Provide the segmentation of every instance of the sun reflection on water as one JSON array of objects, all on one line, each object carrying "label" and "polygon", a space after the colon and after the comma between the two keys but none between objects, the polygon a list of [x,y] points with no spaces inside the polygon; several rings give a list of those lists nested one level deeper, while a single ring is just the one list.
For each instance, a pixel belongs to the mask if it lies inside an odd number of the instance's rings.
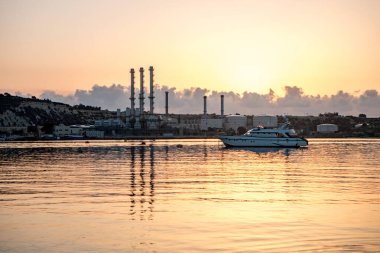
[{"label": "sun reflection on water", "polygon": [[310,147],[305,149],[225,148],[214,140],[166,140],[146,141],[146,146],[137,141],[122,142],[116,141],[70,142],[0,143],[1,194],[0,220],[1,224],[0,243],[3,252],[108,251],[168,252],[211,251],[239,252],[244,251],[340,251],[344,250],[361,251],[376,251],[380,246],[377,239],[380,235],[380,182],[378,161],[380,146],[380,140],[340,140],[316,139],[310,141]]}]

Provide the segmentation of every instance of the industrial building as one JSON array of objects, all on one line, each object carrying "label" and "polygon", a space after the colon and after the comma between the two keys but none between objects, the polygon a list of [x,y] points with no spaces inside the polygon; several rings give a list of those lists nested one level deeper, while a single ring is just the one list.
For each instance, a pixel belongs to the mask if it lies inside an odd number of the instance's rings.
[{"label": "industrial building", "polygon": [[[149,68],[149,94],[147,98],[149,99],[149,110],[145,110],[145,100],[146,96],[144,86],[144,67],[139,67],[139,95],[135,94],[135,68],[130,68],[130,105],[123,113],[118,109],[116,113],[116,119],[97,120],[94,125],[99,128],[117,128],[120,133],[120,128],[125,129],[124,134],[151,135],[156,135],[170,132],[175,133],[180,135],[185,134],[195,135],[210,131],[232,131],[237,133],[239,128],[247,129],[259,125],[267,127],[273,127],[277,126],[277,117],[273,116],[257,116],[248,123],[247,116],[239,115],[225,115],[224,110],[224,95],[220,95],[220,115],[208,114],[207,109],[207,96],[203,97],[204,108],[203,109],[203,114],[185,115],[177,115],[169,114],[169,92],[165,92],[165,114],[158,114],[154,113],[154,101],[155,97],[154,90],[154,69],[152,65]],[[136,106],[136,98],[138,101],[138,106]]]},{"label": "industrial building", "polygon": [[254,116],[253,119],[252,127],[256,127],[260,126],[265,127],[277,127],[278,125],[278,123],[277,116],[261,115],[257,115],[259,116]]},{"label": "industrial building", "polygon": [[66,125],[61,124],[54,127],[54,131],[53,134],[58,137],[62,137],[72,135],[78,136],[82,136],[83,134],[83,126],[77,125],[66,126]]},{"label": "industrial building", "polygon": [[335,124],[319,124],[321,125],[317,125],[317,132],[320,133],[334,133],[338,131],[338,126]]},{"label": "industrial building", "polygon": [[213,118],[209,117],[211,118],[202,118],[200,124],[200,130],[205,131],[209,129],[223,129],[223,118]]},{"label": "industrial building", "polygon": [[247,117],[242,115],[229,115],[225,117],[224,128],[225,130],[229,130],[231,129],[235,131],[235,133],[237,132],[239,127],[247,128]]},{"label": "industrial building", "polygon": [[95,127],[125,127],[125,123],[120,119],[120,115],[118,118],[114,119],[113,119],[95,120]]}]

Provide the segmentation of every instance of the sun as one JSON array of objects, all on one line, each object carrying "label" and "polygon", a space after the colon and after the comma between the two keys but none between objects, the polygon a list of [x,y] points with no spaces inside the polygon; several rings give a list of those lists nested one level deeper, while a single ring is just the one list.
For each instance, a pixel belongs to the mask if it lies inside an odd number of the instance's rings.
[{"label": "sun", "polygon": [[264,66],[257,63],[245,63],[233,66],[230,72],[229,81],[234,88],[240,92],[246,92],[244,91],[251,92],[264,93],[269,90],[273,80],[270,75],[268,70]]}]

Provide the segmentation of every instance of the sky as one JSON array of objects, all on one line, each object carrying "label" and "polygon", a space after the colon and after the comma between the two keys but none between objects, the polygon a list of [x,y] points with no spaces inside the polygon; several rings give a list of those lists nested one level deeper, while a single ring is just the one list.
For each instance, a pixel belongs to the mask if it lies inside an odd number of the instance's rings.
[{"label": "sky", "polygon": [[129,68],[135,68],[155,66],[155,85],[172,88],[181,94],[187,89],[205,89],[210,96],[213,92],[238,93],[241,98],[248,94],[267,95],[272,89],[278,97],[285,98],[290,90],[286,87],[295,87],[308,97],[326,96],[330,97],[346,93],[356,99],[365,94],[380,91],[380,0],[268,0],[264,1],[248,0],[231,1],[219,0],[156,0],[146,1],[110,0],[106,1],[78,0],[0,0],[0,92],[30,94],[38,96],[53,94],[71,97],[81,91],[92,94],[94,87],[112,88],[112,85],[130,86]]}]

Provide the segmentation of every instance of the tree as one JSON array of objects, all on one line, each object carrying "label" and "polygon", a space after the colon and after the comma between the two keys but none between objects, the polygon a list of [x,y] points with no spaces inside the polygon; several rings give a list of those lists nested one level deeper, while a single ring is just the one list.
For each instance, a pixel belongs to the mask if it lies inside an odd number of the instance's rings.
[{"label": "tree", "polygon": [[235,135],[236,134],[234,129],[230,128],[226,131],[227,133],[227,135]]},{"label": "tree", "polygon": [[238,127],[237,131],[238,135],[241,135],[247,132],[247,129],[245,127],[239,126],[241,127]]},{"label": "tree", "polygon": [[54,124],[52,123],[45,123],[42,128],[41,130],[47,134],[52,134],[54,131]]}]

